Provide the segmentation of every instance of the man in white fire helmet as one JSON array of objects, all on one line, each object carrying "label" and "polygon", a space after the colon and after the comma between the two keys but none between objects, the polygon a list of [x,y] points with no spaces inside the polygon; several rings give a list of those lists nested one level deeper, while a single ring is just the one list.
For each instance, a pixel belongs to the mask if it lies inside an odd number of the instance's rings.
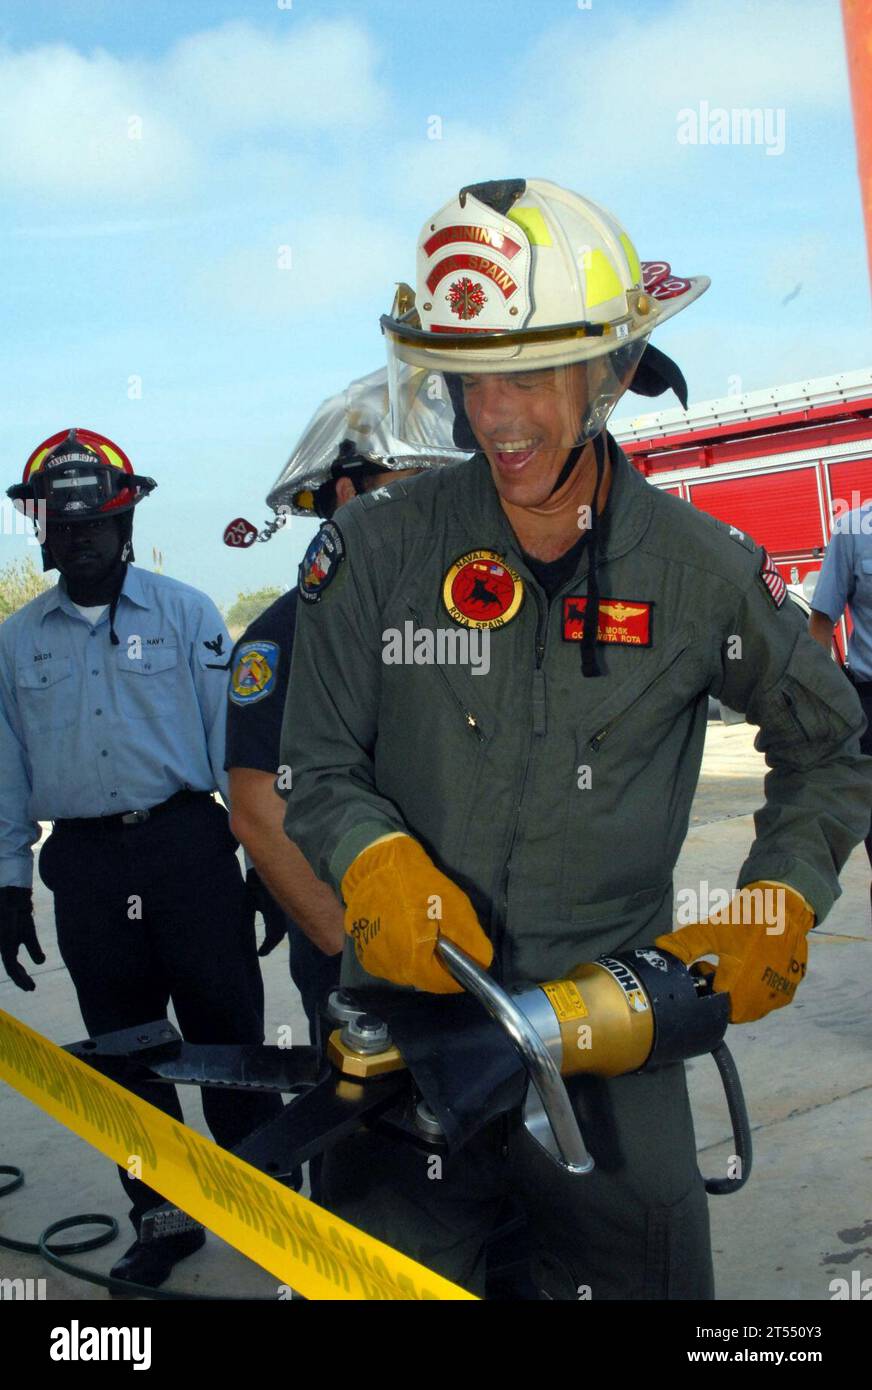
[{"label": "man in white fire helmet", "polygon": [[[647,342],[652,330],[699,297],[709,281],[672,275],[666,262],[642,264],[618,220],[591,201],[543,180],[514,179],[466,186],[425,224],[419,241],[416,293],[404,287],[385,319],[395,434],[476,450],[473,459],[394,488],[389,503],[358,497],[321,534],[325,563],[304,575],[281,759],[295,770],[284,827],[320,876],[341,893],[346,909],[345,983],[382,981],[437,994],[458,988],[434,952],[441,932],[504,982],[557,980],[579,962],[656,942],[687,962],[716,955],[715,990],[729,992],[732,1021],[746,1023],[790,1002],[806,968],[808,931],[827,914],[839,890],[838,871],[869,825],[872,761],[859,754],[860,707],[854,692],[807,632],[770,560],[752,540],[646,483],[605,429],[624,390],[684,392],[681,374]],[[374,1130],[345,1140],[326,1156],[324,1204],[475,1292],[482,1289],[486,1238],[507,1194],[526,1209],[535,1284],[545,1297],[572,1299],[710,1298],[713,1288],[706,1195],[699,1174],[682,1063],[627,1075],[573,1077],[567,1083],[596,1167],[584,1177],[564,1173],[532,1144],[521,1123],[488,1123],[433,1181],[426,1154]],[[671,934],[674,867],[685,835],[702,756],[709,694],[748,714],[769,763],[765,800],[738,884],[777,886],[784,903],[782,932],[729,911]],[[383,634],[410,621],[421,634],[446,627],[488,630],[488,674],[426,660],[384,661]]]}]

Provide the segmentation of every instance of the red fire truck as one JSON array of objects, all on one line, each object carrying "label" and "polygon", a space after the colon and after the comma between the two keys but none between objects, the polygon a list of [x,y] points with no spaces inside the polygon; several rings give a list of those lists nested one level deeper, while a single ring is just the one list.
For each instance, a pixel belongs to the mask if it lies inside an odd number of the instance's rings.
[{"label": "red fire truck", "polygon": [[[872,503],[872,370],[865,369],[765,390],[731,395],[692,406],[648,414],[613,425],[612,433],[647,480],[746,532],[765,547],[789,585],[810,601],[834,518]],[[840,646],[844,652],[845,624],[840,624]]]}]

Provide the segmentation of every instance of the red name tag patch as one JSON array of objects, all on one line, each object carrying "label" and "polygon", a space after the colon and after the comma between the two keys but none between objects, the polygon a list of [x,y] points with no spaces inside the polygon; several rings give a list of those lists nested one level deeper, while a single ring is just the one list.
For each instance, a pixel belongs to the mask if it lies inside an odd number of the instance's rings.
[{"label": "red name tag patch", "polygon": [[[597,640],[601,642],[637,646],[650,646],[652,641],[652,616],[653,602],[632,601],[601,597],[599,604]],[[580,641],[584,633],[585,614],[588,602],[587,596],[570,596],[563,598],[563,639],[567,641]]]}]

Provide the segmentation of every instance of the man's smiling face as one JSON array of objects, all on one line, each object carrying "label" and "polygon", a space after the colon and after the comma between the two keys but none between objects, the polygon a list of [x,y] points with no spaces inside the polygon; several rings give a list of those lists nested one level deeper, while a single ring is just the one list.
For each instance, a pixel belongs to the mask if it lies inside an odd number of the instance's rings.
[{"label": "man's smiling face", "polygon": [[461,376],[464,406],[472,429],[490,464],[494,484],[501,499],[517,507],[537,507],[548,499],[569,451],[579,438],[582,419],[587,402],[588,380],[585,364],[529,372]]}]

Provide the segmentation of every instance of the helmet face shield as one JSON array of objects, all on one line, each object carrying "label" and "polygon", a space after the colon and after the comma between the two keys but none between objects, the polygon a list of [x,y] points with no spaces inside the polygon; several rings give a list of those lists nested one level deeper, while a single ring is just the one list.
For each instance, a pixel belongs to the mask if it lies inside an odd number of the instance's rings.
[{"label": "helmet face shield", "polygon": [[76,463],[67,467],[61,466],[41,470],[31,476],[31,483],[36,499],[45,501],[47,517],[74,521],[78,518],[90,519],[100,512],[115,494],[114,478],[110,477],[110,470],[100,466],[91,467]]},{"label": "helmet face shield", "polygon": [[33,504],[50,520],[82,521],[95,519],[127,509],[154,487],[153,481],[99,464],[61,463],[31,473],[27,483],[8,489],[8,494],[22,510]]},{"label": "helmet face shield", "polygon": [[494,451],[525,456],[536,450],[570,450],[599,434],[629,384],[647,344],[647,337],[640,337],[593,357],[560,365],[513,368],[506,362],[502,369],[489,358],[478,372],[470,367],[467,353],[456,371],[445,371],[409,362],[404,342],[388,333],[388,345],[392,431],[407,443],[425,437],[438,447]]}]

